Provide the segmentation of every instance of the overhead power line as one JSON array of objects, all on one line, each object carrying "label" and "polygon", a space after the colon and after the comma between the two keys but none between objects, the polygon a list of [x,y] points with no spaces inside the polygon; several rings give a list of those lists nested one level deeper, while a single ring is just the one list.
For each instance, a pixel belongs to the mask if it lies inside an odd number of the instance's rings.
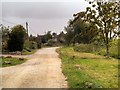
[{"label": "overhead power line", "polygon": [[12,22],[4,19],[0,19],[0,21],[4,23],[5,22],[11,24],[24,24],[26,22],[18,23]]},{"label": "overhead power line", "polygon": [[29,26],[29,31],[30,31],[34,34],[36,35],[36,32],[30,27]]},{"label": "overhead power line", "polygon": [[[13,22],[3,19],[0,18],[0,21],[5,22],[11,24],[15,25],[13,24],[19,24],[14,22]],[[37,35],[36,34],[36,33],[30,26],[27,26],[27,34],[28,32],[28,27],[30,32],[31,31],[33,34]],[[20,24],[24,25],[27,23],[24,22]],[[28,23],[26,24],[28,25]]]},{"label": "overhead power line", "polygon": [[11,24],[18,24],[4,19],[0,19],[3,23],[5,22]]}]

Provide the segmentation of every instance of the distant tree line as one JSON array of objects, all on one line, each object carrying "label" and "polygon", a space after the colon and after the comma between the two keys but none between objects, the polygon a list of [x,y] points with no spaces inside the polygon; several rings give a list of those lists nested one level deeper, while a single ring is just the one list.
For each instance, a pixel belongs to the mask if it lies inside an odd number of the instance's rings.
[{"label": "distant tree line", "polygon": [[61,33],[57,35],[57,33],[53,32],[52,34],[51,31],[49,31],[43,35],[41,35],[33,36],[31,33],[30,37],[27,33],[27,30],[21,25],[15,25],[14,27],[10,28],[11,27],[6,27],[3,25],[1,26],[2,34],[2,51],[5,52],[12,52],[19,51],[21,52],[25,50],[30,51],[34,49],[41,48],[43,46],[56,46],[61,45],[63,44],[65,40],[64,39],[64,34],[65,36],[64,32],[59,32]]}]

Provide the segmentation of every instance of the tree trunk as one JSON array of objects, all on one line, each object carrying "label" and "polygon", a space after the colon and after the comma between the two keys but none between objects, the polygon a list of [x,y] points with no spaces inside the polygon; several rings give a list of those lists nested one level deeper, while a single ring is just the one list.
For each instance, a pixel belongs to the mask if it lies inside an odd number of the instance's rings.
[{"label": "tree trunk", "polygon": [[108,37],[108,33],[106,33],[106,53],[108,59],[109,57],[109,42]]},{"label": "tree trunk", "polygon": [[108,32],[106,26],[106,22],[105,24],[105,33],[106,43],[105,41],[106,45],[106,53],[108,59],[109,57],[109,43]]},{"label": "tree trunk", "polygon": [[110,30],[110,39],[112,39],[112,30]]}]

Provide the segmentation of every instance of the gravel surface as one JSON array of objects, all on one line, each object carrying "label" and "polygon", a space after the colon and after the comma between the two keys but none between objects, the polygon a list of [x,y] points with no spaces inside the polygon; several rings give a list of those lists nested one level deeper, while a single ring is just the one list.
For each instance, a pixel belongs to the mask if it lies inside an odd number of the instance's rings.
[{"label": "gravel surface", "polygon": [[58,55],[55,50],[56,50],[57,47],[53,47],[51,48],[45,48],[38,50],[35,54],[29,55],[24,56],[24,58],[28,58],[30,60],[28,60],[24,63],[23,64],[9,67],[1,68],[2,70],[2,74],[0,71],[0,75],[2,78],[2,88],[67,88],[67,83],[63,74],[62,75],[61,64],[61,59],[58,58]]}]

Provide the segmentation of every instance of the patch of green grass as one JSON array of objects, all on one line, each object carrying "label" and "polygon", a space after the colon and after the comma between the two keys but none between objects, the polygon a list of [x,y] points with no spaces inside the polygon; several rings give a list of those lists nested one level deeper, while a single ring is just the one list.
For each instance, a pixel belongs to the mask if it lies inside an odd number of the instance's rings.
[{"label": "patch of green grass", "polygon": [[75,50],[71,47],[65,47],[57,50],[57,51],[60,55],[60,57],[62,60],[62,69],[64,74],[68,79],[68,84],[70,88],[118,88],[118,60],[113,58],[109,59],[104,58],[103,56],[90,54],[91,53],[81,53],[74,51]]},{"label": "patch of green grass", "polygon": [[24,63],[26,60],[27,59],[21,58],[14,58],[10,57],[6,58],[8,57],[2,57],[4,58],[0,58],[0,67],[5,67],[12,66]]},{"label": "patch of green grass", "polygon": [[[91,53],[99,55],[106,56],[106,46],[104,45],[102,46],[93,44],[93,43],[89,44],[82,44],[76,45],[74,46],[74,50],[80,52]],[[120,45],[117,44],[119,44],[117,39],[115,40],[114,40],[108,44],[110,44],[109,51],[109,53],[110,57],[117,58],[118,59],[120,55],[119,56],[119,52],[118,48],[119,50],[118,46],[120,46]]]}]

